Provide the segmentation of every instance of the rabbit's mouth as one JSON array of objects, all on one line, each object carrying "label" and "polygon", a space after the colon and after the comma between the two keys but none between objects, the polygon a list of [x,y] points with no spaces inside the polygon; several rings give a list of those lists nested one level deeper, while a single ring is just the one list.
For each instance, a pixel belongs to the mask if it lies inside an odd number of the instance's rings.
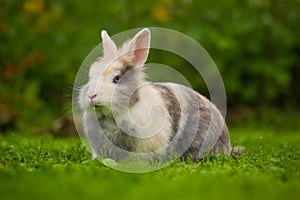
[{"label": "rabbit's mouth", "polygon": [[92,107],[96,107],[94,108],[102,106],[102,104],[100,102],[93,99],[92,99],[88,101],[89,106]]},{"label": "rabbit's mouth", "polygon": [[100,103],[96,102],[97,103],[93,103],[90,105],[96,109],[98,109],[104,107],[104,105]]},{"label": "rabbit's mouth", "polygon": [[95,104],[97,105],[93,105],[94,109],[99,110],[101,110],[104,106],[100,104]]},{"label": "rabbit's mouth", "polygon": [[91,102],[90,105],[92,107],[95,109],[99,109],[98,110],[103,108],[107,108],[109,104],[103,103],[105,102],[101,102],[95,101],[97,102]]}]

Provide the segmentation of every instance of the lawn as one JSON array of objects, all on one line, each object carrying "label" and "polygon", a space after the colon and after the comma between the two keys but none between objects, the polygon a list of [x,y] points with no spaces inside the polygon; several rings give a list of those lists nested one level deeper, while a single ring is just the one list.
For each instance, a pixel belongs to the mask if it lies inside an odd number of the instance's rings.
[{"label": "lawn", "polygon": [[0,199],[137,199],[176,199],[180,198],[191,199],[300,199],[300,176],[299,172],[300,166],[300,133],[296,131],[279,131],[238,128],[232,128],[231,137],[233,145],[245,145],[247,149],[245,154],[235,159],[226,157],[208,158],[196,164],[177,161],[165,168],[154,172],[142,174],[130,174],[110,169],[98,161],[91,160],[89,152],[83,147],[78,137],[68,138],[54,138],[50,135],[38,136],[31,136],[27,134],[15,133],[0,135]]}]

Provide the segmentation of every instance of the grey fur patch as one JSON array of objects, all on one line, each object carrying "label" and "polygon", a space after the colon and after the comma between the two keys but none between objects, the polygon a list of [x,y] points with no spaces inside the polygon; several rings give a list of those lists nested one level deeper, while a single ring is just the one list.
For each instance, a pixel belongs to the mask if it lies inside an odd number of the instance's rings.
[{"label": "grey fur patch", "polygon": [[[203,144],[204,140],[207,136],[207,134],[214,134],[208,137],[213,137],[219,133],[215,132],[208,132],[211,121],[217,120],[213,124],[218,120],[211,118],[217,114],[220,114],[216,107],[213,106],[213,104],[202,97],[197,95],[197,98],[191,98],[189,103],[190,105],[195,104],[195,100],[198,104],[198,110],[190,110],[189,108],[188,115],[188,121],[196,119],[199,120],[198,125],[198,130],[192,143],[190,146],[181,157],[181,159],[186,160],[190,155],[195,162],[202,158],[201,155],[203,155],[207,152],[200,152],[201,148]],[[220,136],[219,136],[217,141],[213,148],[214,149],[206,149],[213,155],[218,155],[222,153],[229,155],[231,147],[230,143],[229,132],[225,123]],[[187,124],[184,128],[183,138],[189,137],[186,132],[187,128],[188,130]],[[181,142],[183,141],[178,141]]]},{"label": "grey fur patch", "polygon": [[124,71],[121,72],[122,76],[114,94],[114,98],[117,99],[118,103],[122,103],[122,106],[127,106],[131,107],[135,105],[136,103],[140,101],[140,96],[139,90],[138,88],[140,84],[139,82],[139,78],[143,77],[143,71],[138,68],[134,68],[130,69],[128,65],[127,68],[124,68]]},{"label": "grey fur patch", "polygon": [[100,126],[104,131],[105,129],[104,133],[111,142],[118,147],[126,151],[134,152],[135,151],[138,138],[129,135],[121,130],[117,125],[113,117],[100,117],[102,118],[98,118],[98,123],[99,121]]},{"label": "grey fur patch", "polygon": [[[217,140],[212,149],[205,149],[210,151],[210,155],[221,155],[219,154],[229,155],[231,147],[228,129],[225,123],[225,121],[222,128],[221,126],[222,120],[224,120],[223,117],[217,108],[210,102],[208,102],[202,99],[204,97],[199,97],[200,107],[199,106],[200,121],[206,123],[202,125],[207,130],[202,130],[203,137],[210,138],[211,142],[213,142],[216,138]],[[198,152],[201,154],[197,155],[201,157],[207,152]],[[213,126],[211,128],[211,132],[208,132],[209,128],[209,126]],[[219,132],[221,128],[221,133]],[[202,145],[204,145],[203,142]],[[211,135],[206,135],[209,134]]]},{"label": "grey fur patch", "polygon": [[140,98],[139,97],[139,93],[138,89],[134,91],[130,98],[129,103],[129,107],[131,107],[136,104],[139,100]]},{"label": "grey fur patch", "polygon": [[158,83],[154,83],[153,85],[160,93],[162,97],[163,98],[169,114],[172,120],[172,134],[171,138],[169,138],[170,141],[174,138],[178,131],[181,117],[181,109],[180,104],[176,96],[169,87],[166,86]]},{"label": "grey fur patch", "polygon": [[204,139],[203,132],[206,132],[207,129],[206,124],[205,120],[206,122],[207,117],[204,117],[201,121],[200,113],[198,112],[204,108],[200,108],[200,104],[198,98],[196,94],[190,91],[188,91],[192,94],[190,94],[188,100],[187,98],[188,103],[187,104],[189,105],[184,112],[187,114],[187,121],[183,128],[182,138],[181,136],[178,141],[181,147],[181,151],[188,145],[186,144],[190,144],[184,153],[182,154],[181,159],[186,160],[190,155],[195,162],[196,158],[199,153],[201,145]]}]

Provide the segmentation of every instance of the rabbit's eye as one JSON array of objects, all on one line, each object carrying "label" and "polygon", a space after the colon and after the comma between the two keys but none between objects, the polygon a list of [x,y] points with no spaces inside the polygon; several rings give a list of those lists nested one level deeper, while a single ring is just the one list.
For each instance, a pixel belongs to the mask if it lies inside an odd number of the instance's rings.
[{"label": "rabbit's eye", "polygon": [[120,81],[121,77],[118,75],[114,77],[113,82],[114,83],[118,83]]}]

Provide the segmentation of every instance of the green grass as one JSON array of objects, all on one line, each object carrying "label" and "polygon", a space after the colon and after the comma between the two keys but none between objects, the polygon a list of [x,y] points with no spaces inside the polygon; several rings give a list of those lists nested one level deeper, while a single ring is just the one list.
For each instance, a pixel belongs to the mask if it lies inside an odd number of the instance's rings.
[{"label": "green grass", "polygon": [[130,174],[110,169],[98,161],[91,160],[90,155],[82,145],[80,140],[76,137],[72,138],[54,138],[48,135],[40,137],[30,136],[19,133],[0,136],[0,199],[159,199],[176,199],[180,198],[193,199],[300,199],[300,149],[299,145],[300,139],[300,132],[295,131],[283,132],[278,132],[267,130],[259,131],[251,129],[235,129],[231,131],[232,145],[244,145],[247,149],[245,154],[236,159],[225,157],[209,158],[196,164],[177,161],[158,171],[142,174]]}]

